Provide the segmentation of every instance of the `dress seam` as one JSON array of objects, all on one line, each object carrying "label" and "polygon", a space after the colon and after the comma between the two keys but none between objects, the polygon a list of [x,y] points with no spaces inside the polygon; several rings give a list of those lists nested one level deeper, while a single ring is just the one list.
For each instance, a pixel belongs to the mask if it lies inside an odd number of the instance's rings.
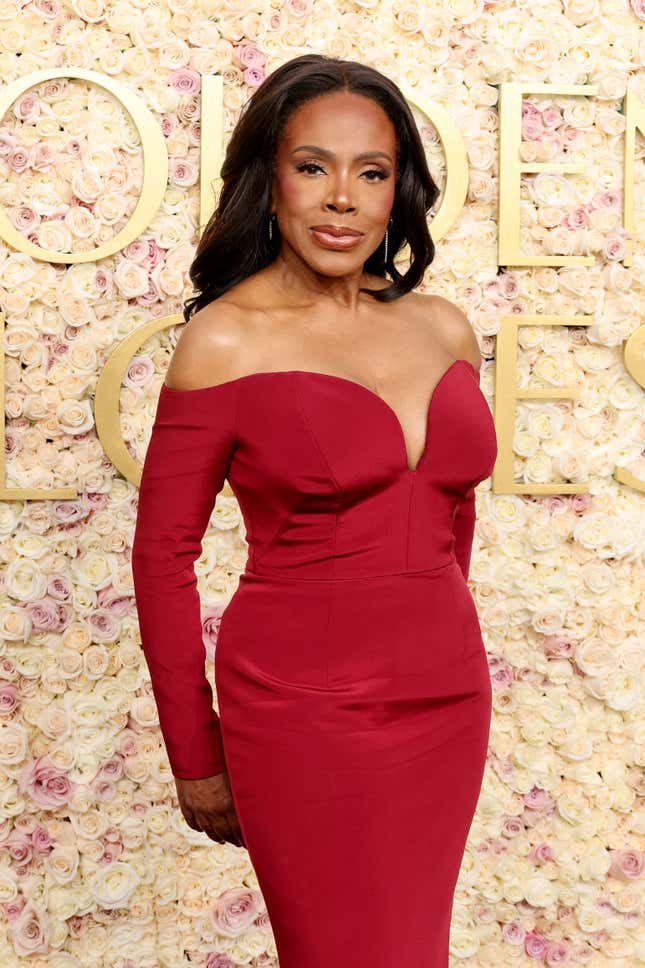
[{"label": "dress seam", "polygon": [[241,574],[241,578],[245,577],[265,579],[275,581],[314,582],[328,582],[365,581],[393,577],[410,576],[426,574],[432,574],[446,570],[451,567],[458,567],[457,558],[453,556],[447,563],[430,568],[426,568],[396,572],[340,577],[296,577],[257,572],[247,569]]},{"label": "dress seam", "polygon": [[411,481],[406,520],[406,535],[405,558],[405,571],[408,572],[409,562],[410,530],[411,513],[413,490],[414,492],[415,477],[411,477]]},{"label": "dress seam", "polygon": [[[255,550],[255,535],[253,515],[247,507],[247,517],[249,524],[245,538],[247,545],[247,549],[250,549],[250,562],[254,568],[257,564]],[[233,424],[233,438],[236,450],[240,444],[239,433],[239,420],[240,400],[243,389],[240,381],[238,386],[235,398],[235,410]],[[230,480],[228,484],[232,487]]]},{"label": "dress seam", "polygon": [[303,403],[297,383],[296,374],[294,373],[291,380],[295,396],[302,416],[305,423],[311,439],[318,452],[320,457],[325,465],[337,491],[342,495],[342,489],[337,480],[321,448],[316,436],[313,431]]}]

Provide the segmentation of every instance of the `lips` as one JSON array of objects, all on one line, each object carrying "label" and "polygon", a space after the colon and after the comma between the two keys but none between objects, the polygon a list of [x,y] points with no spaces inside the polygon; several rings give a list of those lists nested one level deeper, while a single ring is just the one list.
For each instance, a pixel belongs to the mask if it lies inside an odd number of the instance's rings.
[{"label": "lips", "polygon": [[316,225],[311,227],[313,231],[321,232],[327,235],[331,235],[338,238],[359,236],[363,234],[356,230],[346,226],[330,225]]}]

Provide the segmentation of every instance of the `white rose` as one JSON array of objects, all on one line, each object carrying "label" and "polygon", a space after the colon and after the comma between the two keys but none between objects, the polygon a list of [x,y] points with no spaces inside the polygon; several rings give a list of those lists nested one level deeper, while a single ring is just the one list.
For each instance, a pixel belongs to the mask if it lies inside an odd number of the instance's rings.
[{"label": "white rose", "polygon": [[0,764],[6,767],[15,766],[22,763],[28,753],[28,733],[26,728],[16,720],[0,723]]},{"label": "white rose", "polygon": [[81,435],[87,433],[94,425],[93,416],[89,399],[79,401],[71,399],[61,401],[57,407],[55,413],[56,419],[63,433],[74,435]]},{"label": "white rose", "polygon": [[81,584],[90,586],[93,590],[100,590],[110,585],[112,572],[109,557],[99,551],[87,549],[84,554],[73,562],[72,573],[75,579]]},{"label": "white rose", "polygon": [[590,639],[579,642],[575,650],[575,661],[579,668],[587,675],[595,677],[608,677],[615,672],[617,665],[614,649],[603,640],[597,639]]},{"label": "white rose", "polygon": [[597,932],[603,929],[605,925],[606,912],[601,909],[596,903],[592,903],[580,897],[576,912],[576,920],[581,929],[585,934],[589,934]]},{"label": "white rose", "polygon": [[80,861],[80,857],[78,851],[74,845],[63,845],[57,844],[44,858],[43,863],[46,871],[57,884],[69,884],[76,876]]},{"label": "white rose", "polygon": [[640,677],[630,670],[620,670],[607,685],[606,701],[610,708],[622,711],[627,711],[636,708],[638,703],[642,696],[642,688]]},{"label": "white rose", "polygon": [[178,296],[182,296],[184,280],[182,272],[171,268],[161,263],[153,270],[152,277],[159,290],[167,295]]},{"label": "white rose", "polygon": [[[64,710],[54,703],[50,703],[46,708],[42,709],[38,717],[37,722],[38,727],[43,734],[53,740],[60,739],[66,734],[69,728],[69,718]],[[50,676],[44,676],[42,680],[44,688],[50,688]],[[64,681],[62,678],[56,683],[58,691],[63,692],[65,685]]]},{"label": "white rose", "polygon": [[106,713],[104,706],[96,696],[92,693],[66,692],[63,698],[65,706],[69,714],[71,722],[76,725],[84,728],[101,726],[105,723]]},{"label": "white rose", "polygon": [[[91,640],[88,628],[77,625],[73,625],[62,633],[61,645],[72,653],[76,652],[80,653],[87,647]],[[71,668],[70,660],[66,658],[64,668]],[[66,655],[61,652],[60,655]]]},{"label": "white rose", "polygon": [[[7,594],[22,601],[32,601],[38,598],[43,598],[47,591],[47,577],[42,572],[36,561],[31,561],[26,558],[15,558],[5,570],[6,580],[6,590]],[[29,553],[29,545],[32,545],[32,551],[42,543],[42,538],[36,535],[22,535],[23,544]]]},{"label": "white rose", "polygon": [[114,281],[121,296],[128,299],[145,294],[148,289],[148,275],[146,269],[127,259],[122,259],[118,264],[114,274]]},{"label": "white rose", "polygon": [[569,730],[565,738],[559,745],[559,751],[561,756],[566,759],[572,761],[584,761],[589,759],[593,752],[593,742],[591,736],[586,732],[575,727]]},{"label": "white rose", "polygon": [[129,900],[140,883],[140,879],[135,872],[131,864],[115,861],[107,867],[97,870],[89,876],[86,882],[90,892],[97,904],[110,910],[126,908]]},{"label": "white rose", "polygon": [[556,881],[550,881],[545,877],[538,874],[533,875],[523,879],[523,897],[534,907],[551,907],[555,905],[558,899],[558,886]]}]

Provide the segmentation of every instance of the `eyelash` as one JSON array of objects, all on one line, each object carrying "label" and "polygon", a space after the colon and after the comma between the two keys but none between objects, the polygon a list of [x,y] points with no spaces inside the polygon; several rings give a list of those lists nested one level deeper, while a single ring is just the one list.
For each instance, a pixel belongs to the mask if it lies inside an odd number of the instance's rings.
[{"label": "eyelash", "polygon": [[[382,180],[386,179],[388,177],[386,173],[379,169],[370,169],[362,174],[373,174],[378,177],[375,179],[367,179],[368,182]],[[297,172],[303,172],[308,168],[317,168],[322,171],[322,167],[316,163],[312,162],[304,162],[297,166]]]}]

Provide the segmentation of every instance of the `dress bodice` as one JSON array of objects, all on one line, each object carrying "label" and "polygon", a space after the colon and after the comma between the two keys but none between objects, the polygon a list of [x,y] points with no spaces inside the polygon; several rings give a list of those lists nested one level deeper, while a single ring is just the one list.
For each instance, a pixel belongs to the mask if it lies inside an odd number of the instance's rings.
[{"label": "dress bodice", "polygon": [[179,391],[162,384],[154,434],[168,437],[180,418],[187,446],[203,447],[213,461],[211,487],[220,488],[227,477],[244,517],[248,547],[247,571],[287,577],[344,578],[422,570],[446,563],[453,553],[453,519],[462,502],[474,502],[474,486],[490,475],[498,453],[491,411],[478,385],[479,372],[466,359],[457,359],[444,371],[427,404],[425,446],[415,468],[409,466],[404,432],[395,411],[374,391],[348,378],[303,370],[257,372],[206,388]]}]

